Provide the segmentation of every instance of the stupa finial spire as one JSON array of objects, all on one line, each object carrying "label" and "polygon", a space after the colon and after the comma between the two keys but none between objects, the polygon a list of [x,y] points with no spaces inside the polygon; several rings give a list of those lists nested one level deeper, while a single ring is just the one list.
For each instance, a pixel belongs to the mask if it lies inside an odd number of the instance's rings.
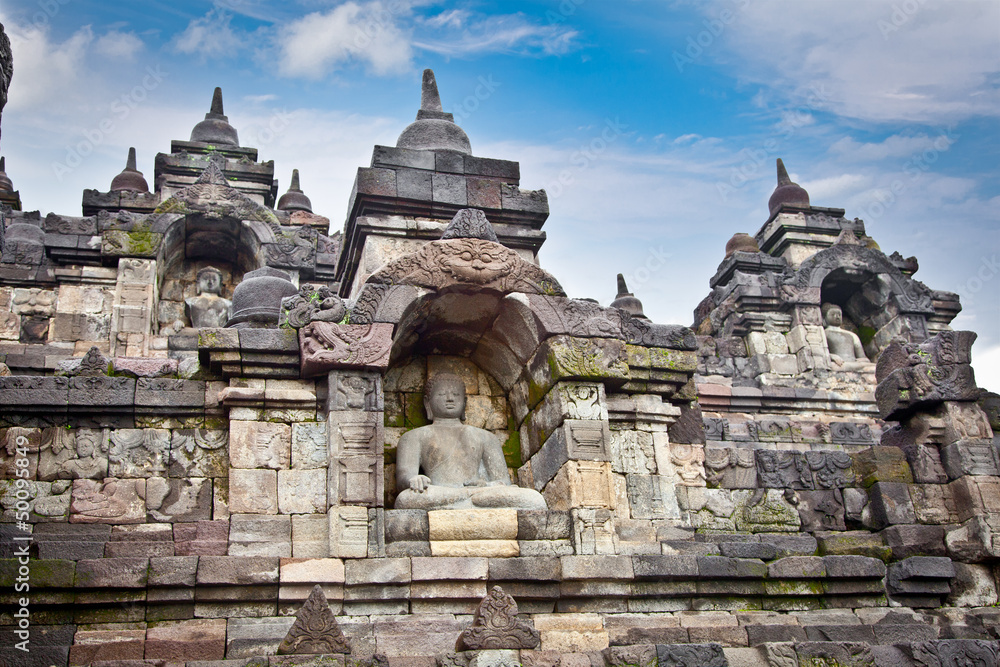
[{"label": "stupa finial spire", "polygon": [[221,87],[216,87],[214,90],[210,111],[211,114],[224,115],[222,92]]},{"label": "stupa finial spire", "polygon": [[126,170],[137,171],[137,166],[136,151],[135,147],[130,147],[129,150],[127,159]]},{"label": "stupa finial spire", "polygon": [[443,110],[435,76],[433,70],[428,68],[423,71],[421,102],[421,110],[430,111],[442,112]]},{"label": "stupa finial spire", "polygon": [[778,186],[791,184],[792,182],[785,167],[781,158],[777,158],[777,182]]}]

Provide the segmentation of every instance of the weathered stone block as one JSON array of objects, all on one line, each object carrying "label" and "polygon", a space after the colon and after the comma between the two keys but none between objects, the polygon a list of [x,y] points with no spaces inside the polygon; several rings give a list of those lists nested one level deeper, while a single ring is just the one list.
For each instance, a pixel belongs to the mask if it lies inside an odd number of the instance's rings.
[{"label": "weathered stone block", "polygon": [[279,514],[320,514],[325,513],[328,507],[327,502],[327,471],[320,469],[277,470],[277,501]]},{"label": "weathered stone block", "polygon": [[240,469],[232,468],[229,474],[229,507],[233,513],[258,514],[274,514],[278,512],[277,499],[277,471],[260,469]]},{"label": "weathered stone block", "polygon": [[880,529],[891,525],[902,524],[916,524],[916,517],[910,497],[908,488],[906,484],[889,482],[877,482],[869,488],[869,507],[871,511],[871,519],[873,526]]},{"label": "weathered stone block", "polygon": [[230,463],[233,467],[246,469],[259,468],[281,469],[290,467],[291,430],[288,424],[231,420],[230,425]]},{"label": "weathered stone block", "polygon": [[876,482],[913,483],[913,476],[902,450],[894,447],[875,446],[854,455],[855,471],[862,486],[869,487]]},{"label": "weathered stone block", "polygon": [[220,660],[225,656],[226,642],[226,619],[192,619],[192,620],[165,622],[153,624],[146,630],[145,658],[173,661],[212,660]]},{"label": "weathered stone block", "polygon": [[230,521],[229,544],[229,553],[234,556],[291,557],[291,521],[289,516],[265,516],[250,514],[234,514]]},{"label": "weathered stone block", "polygon": [[367,556],[368,548],[368,508],[358,506],[336,506],[330,508],[328,513],[330,548],[329,552],[331,557],[346,558],[363,558]]},{"label": "weathered stone block", "polygon": [[516,540],[518,532],[517,511],[512,509],[483,509],[481,510],[440,510],[427,512],[429,528],[429,539],[434,541],[475,540]]}]

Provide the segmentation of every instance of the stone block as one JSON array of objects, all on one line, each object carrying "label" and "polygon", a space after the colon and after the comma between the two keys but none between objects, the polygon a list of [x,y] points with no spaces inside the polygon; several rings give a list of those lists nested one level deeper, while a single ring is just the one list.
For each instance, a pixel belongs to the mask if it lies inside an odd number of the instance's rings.
[{"label": "stone block", "polygon": [[412,563],[412,581],[433,581],[438,580],[445,581],[454,580],[485,581],[488,577],[488,558],[413,558]]},{"label": "stone block", "polygon": [[767,565],[758,559],[732,558],[721,556],[698,556],[699,577],[703,579],[762,579],[767,576]]},{"label": "stone block", "polygon": [[197,583],[203,585],[222,585],[249,586],[265,584],[277,584],[279,580],[279,557],[274,557],[200,556],[198,566]]},{"label": "stone block", "polygon": [[192,523],[182,523],[174,524],[175,556],[198,555],[227,555],[228,549],[229,521],[200,521]]},{"label": "stone block", "polygon": [[331,463],[328,474],[328,483],[327,500],[332,505],[347,504],[352,505],[379,506],[383,501],[384,470],[383,457],[379,456],[347,456],[334,459]]},{"label": "stone block", "polygon": [[38,557],[42,559],[62,558],[72,560],[103,558],[105,543],[109,540],[112,526],[108,525],[92,524],[42,523],[34,526],[32,537],[38,549]]},{"label": "stone block", "polygon": [[166,587],[194,587],[196,580],[198,556],[171,556],[169,557],[155,557],[150,559],[148,582],[149,587],[161,586]]},{"label": "stone block", "polygon": [[901,560],[914,556],[943,556],[947,554],[944,539],[946,530],[941,526],[909,525],[896,525],[885,528],[882,533],[886,544],[892,551],[893,560]]},{"label": "stone block", "polygon": [[257,514],[276,514],[278,510],[277,483],[277,471],[261,469],[238,469],[232,468],[229,474],[229,508],[234,513]]},{"label": "stone block", "polygon": [[226,619],[194,619],[188,620],[151,624],[146,632],[145,655],[146,660],[156,659],[176,662],[196,660],[220,660],[225,657],[226,645]]},{"label": "stone block", "polygon": [[368,511],[367,507],[351,506],[337,506],[331,508],[328,513],[329,538],[330,544],[329,553],[331,557],[344,558],[365,558],[368,554]]},{"label": "stone block", "polygon": [[330,435],[330,449],[331,455],[340,457],[358,455],[372,456],[380,453],[384,443],[383,412],[349,410],[330,412],[328,418],[328,427]]},{"label": "stone block", "polygon": [[151,477],[146,484],[146,503],[148,520],[172,522],[192,522],[211,519],[213,500],[213,480],[206,478],[173,478]]},{"label": "stone block", "polygon": [[871,513],[871,520],[874,527],[879,529],[898,524],[913,524],[917,522],[913,506],[911,501],[907,484],[891,482],[877,482],[869,488],[869,506]]},{"label": "stone block", "polygon": [[277,423],[233,420],[230,423],[230,463],[233,467],[245,469],[266,468],[274,470],[288,468],[290,464],[291,440],[291,430],[289,425]]},{"label": "stone block", "polygon": [[287,516],[266,516],[250,514],[234,514],[230,521],[229,544],[229,555],[237,556],[291,557],[291,518]]},{"label": "stone block", "polygon": [[147,586],[149,563],[149,558],[104,558],[96,560],[81,560],[77,562],[75,588],[132,588],[143,589]]},{"label": "stone block", "polygon": [[386,543],[402,541],[426,541],[430,540],[428,512],[424,510],[386,510],[385,514],[386,536]]},{"label": "stone block", "polygon": [[349,560],[345,562],[345,581],[347,585],[380,584],[408,584],[411,580],[410,558],[384,558],[386,559],[362,560]]},{"label": "stone block", "polygon": [[728,667],[729,664],[727,660],[721,644],[715,643],[708,643],[704,644],[678,644],[668,645],[660,644],[656,646],[658,660],[660,665],[675,665],[679,667]]},{"label": "stone block", "polygon": [[327,471],[322,469],[290,469],[292,470],[277,470],[277,502],[278,512],[284,514],[321,514],[327,511]]},{"label": "stone block", "polygon": [[854,468],[861,486],[869,487],[876,482],[885,482],[910,484],[914,481],[910,468],[903,451],[897,447],[873,446],[854,455]]},{"label": "stone block", "polygon": [[699,574],[697,557],[684,555],[668,555],[652,556],[641,555],[632,557],[634,575],[636,579],[680,580],[697,578]]},{"label": "stone block", "polygon": [[146,629],[119,630],[78,630],[74,638],[74,644],[70,647],[69,656],[69,665],[88,665],[96,661],[127,661],[132,660],[139,661],[143,660]]},{"label": "stone block", "polygon": [[294,617],[270,617],[266,618],[233,618],[228,621],[226,640],[226,659],[243,658],[255,658],[261,656],[274,655],[280,642],[284,639],[295,619]]},{"label": "stone block", "polygon": [[429,531],[429,539],[433,541],[483,540],[516,540],[518,533],[517,511],[512,509],[481,509],[479,510],[439,510],[427,512]]},{"label": "stone block", "polygon": [[329,447],[326,422],[305,422],[291,424],[291,466],[295,469],[315,469],[326,468],[329,463]]},{"label": "stone block", "polygon": [[949,479],[954,480],[966,475],[1000,476],[1000,454],[992,441],[988,440],[961,440],[941,448],[941,459]]},{"label": "stone block", "polygon": [[434,202],[437,202],[457,205],[463,207],[467,206],[468,201],[467,197],[466,184],[464,176],[458,175],[438,173],[432,174],[432,197]]},{"label": "stone block", "polygon": [[518,540],[561,540],[570,538],[572,524],[569,512],[538,510],[518,510]]},{"label": "stone block", "polygon": [[680,509],[677,503],[677,497],[674,484],[669,481],[673,478],[658,475],[627,474],[626,479],[626,487],[632,519],[680,519]]},{"label": "stone block", "polygon": [[866,578],[881,578],[885,576],[886,568],[883,562],[875,558],[853,555],[829,555],[823,557],[826,571],[828,578],[835,579]]},{"label": "stone block", "polygon": [[297,558],[326,558],[329,554],[329,533],[328,520],[325,514],[318,515],[293,515],[291,519],[292,541],[292,557]]}]

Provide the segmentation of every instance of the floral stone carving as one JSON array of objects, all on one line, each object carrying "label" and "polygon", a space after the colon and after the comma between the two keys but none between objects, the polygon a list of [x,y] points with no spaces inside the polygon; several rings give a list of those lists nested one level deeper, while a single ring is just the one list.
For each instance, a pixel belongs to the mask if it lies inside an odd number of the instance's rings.
[{"label": "floral stone carving", "polygon": [[297,614],[295,621],[277,649],[277,655],[310,654],[331,654],[336,653],[347,654],[351,652],[350,642],[343,634],[329,605],[321,586],[317,584],[313,588],[309,596]]},{"label": "floral stone carving", "polygon": [[480,604],[475,615],[473,625],[461,633],[456,644],[456,650],[532,649],[538,646],[540,642],[539,632],[529,624],[517,618],[518,609],[516,603],[512,597],[504,592],[500,586],[494,586]]}]

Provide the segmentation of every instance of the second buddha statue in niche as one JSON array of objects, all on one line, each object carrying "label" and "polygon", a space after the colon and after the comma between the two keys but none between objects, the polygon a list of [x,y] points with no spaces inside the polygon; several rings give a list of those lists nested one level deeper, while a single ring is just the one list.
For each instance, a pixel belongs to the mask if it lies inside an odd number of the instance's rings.
[{"label": "second buddha statue in niche", "polygon": [[465,385],[461,378],[453,374],[441,373],[429,379],[425,388],[425,408],[432,423],[403,434],[398,444],[396,466],[397,487],[400,491],[395,503],[396,509],[463,509],[486,508],[546,509],[545,499],[536,490],[512,486],[500,443],[494,433],[462,423],[466,401]]},{"label": "second buddha statue in niche", "polygon": [[198,295],[185,300],[187,313],[192,327],[200,328],[205,327],[224,327],[230,317],[231,305],[230,301],[221,297],[222,283],[222,274],[220,270],[213,267],[207,267],[200,270],[197,275]]},{"label": "second buddha statue in niche", "polygon": [[826,325],[825,330],[826,339],[832,365],[835,370],[859,370],[869,367],[871,363],[866,356],[863,346],[857,334],[842,327],[843,321],[843,316],[841,308],[834,304],[825,304],[822,309]]}]

